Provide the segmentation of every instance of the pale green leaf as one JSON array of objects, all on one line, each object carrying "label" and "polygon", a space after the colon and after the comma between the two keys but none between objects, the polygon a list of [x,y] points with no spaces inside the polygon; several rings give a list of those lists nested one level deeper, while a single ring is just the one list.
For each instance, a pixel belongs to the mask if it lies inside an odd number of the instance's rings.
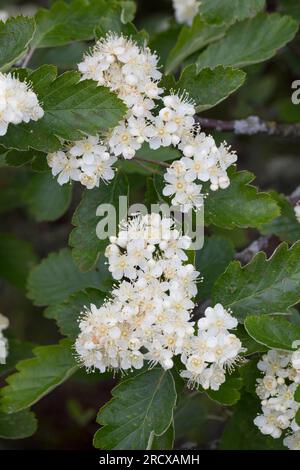
[{"label": "pale green leaf", "polygon": [[276,250],[268,261],[264,252],[260,252],[254,257],[250,263],[242,268],[238,261],[232,262],[226,271],[216,282],[213,291],[213,298],[215,302],[219,302],[223,305],[232,309],[235,317],[242,321],[249,315],[257,315],[270,314],[280,312],[287,312],[290,307],[296,304],[300,301],[300,241],[289,249],[287,243],[282,243]]},{"label": "pale green leaf", "polygon": [[33,36],[35,29],[35,24],[33,19],[29,17],[18,16],[9,18],[5,23],[0,20],[0,69],[6,70],[9,66],[13,64],[26,53],[27,48]]},{"label": "pale green leaf", "polygon": [[300,327],[284,319],[279,316],[271,317],[268,315],[261,315],[259,316],[248,316],[245,320],[245,327],[249,335],[256,341],[272,349],[279,349],[291,351],[300,346]]},{"label": "pale green leaf", "polygon": [[68,340],[62,340],[59,344],[47,346],[40,346],[34,349],[34,357],[19,362],[16,366],[17,372],[6,379],[8,385],[1,389],[1,410],[7,413],[15,413],[31,406],[42,398],[70,377],[77,369],[77,365],[73,354],[72,345]]},{"label": "pale green leaf", "polygon": [[176,84],[176,89],[187,92],[189,96],[195,103],[196,111],[199,112],[212,108],[224,100],[241,86],[245,82],[246,75],[243,71],[227,67],[219,66],[213,69],[209,68],[205,68],[198,72],[195,64],[186,67],[183,71],[178,82]]},{"label": "pale green leaf", "polygon": [[241,21],[247,18],[255,16],[259,12],[263,10],[265,6],[265,0],[201,0],[199,8],[199,13],[207,22],[218,23],[223,23],[230,24],[236,21]]},{"label": "pale green leaf", "polygon": [[166,73],[170,73],[180,65],[181,65],[184,60],[195,52],[199,51],[212,42],[223,37],[226,31],[224,25],[207,24],[200,16],[196,16],[191,27],[187,26],[183,26],[176,43],[174,47],[171,51],[167,59],[166,66]]},{"label": "pale green leaf", "polygon": [[113,399],[104,406],[100,411],[97,418],[97,422],[103,426],[94,436],[94,447],[107,450],[117,449],[122,450],[145,450],[150,447],[155,436],[162,436],[169,428],[173,420],[173,411],[176,401],[176,394],[174,382],[172,375],[169,371],[165,371],[159,368],[155,368],[141,373],[132,378],[124,381],[112,390]]},{"label": "pale green leaf", "polygon": [[230,28],[223,39],[209,46],[199,57],[197,61],[198,68],[211,67],[219,65],[229,65],[235,67],[241,67],[265,61],[273,57],[277,51],[293,39],[298,29],[298,23],[290,17],[286,16],[281,16],[276,13],[270,14],[262,13],[253,18],[237,23]]}]

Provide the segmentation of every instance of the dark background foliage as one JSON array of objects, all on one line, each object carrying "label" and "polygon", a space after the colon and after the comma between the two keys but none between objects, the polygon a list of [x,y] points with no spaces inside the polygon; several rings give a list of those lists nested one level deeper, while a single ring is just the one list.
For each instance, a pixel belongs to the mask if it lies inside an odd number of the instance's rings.
[{"label": "dark background foliage", "polygon": [[[71,225],[71,217],[80,198],[81,190],[79,186],[73,188],[71,205],[64,215],[53,222],[36,222],[29,209],[23,189],[29,178],[29,171],[22,167],[16,169],[4,167],[0,164],[0,222],[1,232],[8,233],[24,241],[24,252],[18,253],[12,243],[10,256],[0,251],[0,311],[9,316],[11,324],[10,335],[38,344],[49,344],[57,342],[59,336],[53,322],[43,317],[41,308],[34,307],[26,297],[26,279],[30,266],[51,252],[67,246]],[[0,441],[0,448],[92,449],[92,437],[97,428],[95,418],[98,408],[110,398],[110,391],[114,381],[104,376],[79,372],[69,381],[33,407],[39,417],[39,430],[33,437],[20,441]],[[300,34],[293,41],[268,62],[248,67],[246,84],[236,93],[222,104],[201,115],[222,120],[240,119],[255,114],[263,119],[286,123],[300,122],[300,106],[291,104],[292,81],[300,78]],[[214,133],[219,141],[226,138],[238,152],[238,168],[252,171],[257,177],[256,183],[263,189],[274,189],[285,194],[291,194],[300,183],[299,141],[268,136],[237,136],[230,133]],[[179,407],[176,413],[176,447],[214,448],[221,433],[228,412],[199,394],[190,396],[183,409]],[[164,28],[165,22],[172,14],[171,0],[139,0],[136,24],[154,34]],[[54,49],[40,49],[34,55],[30,64],[34,67],[46,62],[56,64],[61,71],[75,67],[88,45],[82,42]],[[47,7],[53,2],[44,0],[37,2],[1,0],[0,7],[9,11],[22,9],[29,10],[41,6]],[[258,236],[256,232],[237,229],[230,233],[230,239],[234,241],[237,252]],[[145,179],[132,174],[131,178],[133,186],[133,198],[142,200],[145,187]],[[284,11],[288,1],[268,1],[268,11],[279,10]],[[229,236],[224,230],[213,229],[225,237]],[[278,242],[274,238],[273,249]],[[8,266],[4,259],[10,258]]]}]

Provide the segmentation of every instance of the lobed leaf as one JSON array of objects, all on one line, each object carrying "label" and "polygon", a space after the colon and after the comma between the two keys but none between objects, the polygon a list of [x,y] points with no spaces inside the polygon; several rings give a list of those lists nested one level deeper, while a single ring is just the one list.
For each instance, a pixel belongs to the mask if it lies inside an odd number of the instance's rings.
[{"label": "lobed leaf", "polygon": [[122,382],[112,390],[113,399],[104,406],[100,411],[97,418],[97,422],[103,426],[94,436],[94,447],[107,450],[117,449],[122,450],[145,450],[151,447],[155,436],[161,436],[165,434],[173,421],[173,411],[176,401],[176,394],[174,382],[172,375],[169,371],[165,371],[159,368],[155,368],[138,374],[134,377]]},{"label": "lobed leaf", "polygon": [[292,306],[296,304],[300,301],[300,241],[289,249],[287,244],[283,243],[278,247],[268,261],[264,252],[260,252],[254,257],[250,263],[243,267],[237,261],[233,261],[225,272],[216,282],[213,291],[213,298],[215,302],[219,302],[228,308],[232,309],[234,315],[242,322],[250,315],[257,315],[270,314],[278,312],[286,312]]},{"label": "lobed leaf", "polygon": [[0,401],[1,410],[7,413],[15,413],[30,407],[70,377],[76,371],[77,367],[72,351],[72,343],[68,340],[62,340],[59,344],[47,346],[39,346],[33,350],[35,357],[21,361],[16,366],[17,372],[6,379],[8,385],[1,389],[1,403]]}]

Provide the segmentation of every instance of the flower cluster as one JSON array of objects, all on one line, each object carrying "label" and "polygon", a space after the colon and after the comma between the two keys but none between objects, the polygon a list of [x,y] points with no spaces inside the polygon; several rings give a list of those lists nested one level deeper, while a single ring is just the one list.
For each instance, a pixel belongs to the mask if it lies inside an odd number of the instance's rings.
[{"label": "flower cluster", "polygon": [[176,21],[181,24],[185,24],[185,23],[191,26],[193,22],[194,17],[197,15],[200,2],[197,0],[173,0],[173,7],[175,11],[175,13]]},{"label": "flower cluster", "polygon": [[99,186],[100,181],[107,182],[114,178],[115,173],[112,165],[116,162],[117,158],[110,155],[106,145],[101,142],[99,136],[88,136],[84,139],[70,144],[66,150],[53,153],[47,155],[47,161],[52,171],[53,176],[58,176],[58,183],[62,185],[72,180],[80,182],[89,189]]},{"label": "flower cluster", "polygon": [[240,361],[239,354],[245,350],[242,346],[240,340],[233,334],[228,331],[237,327],[238,322],[229,311],[225,310],[221,304],[217,304],[214,308],[208,307],[205,312],[205,316],[198,321],[197,335],[191,336],[186,344],[181,358],[187,369],[181,372],[181,376],[188,379],[188,384],[192,386],[197,386],[201,385],[204,389],[218,390],[221,384],[225,382],[225,375],[226,369],[230,370],[236,363]]},{"label": "flower cluster", "polygon": [[296,218],[300,224],[300,204],[297,204],[294,209]]},{"label": "flower cluster", "polygon": [[[99,308],[92,305],[83,312],[79,325],[80,331],[75,347],[80,361],[89,369],[98,369],[102,372],[109,369],[126,371],[133,368],[140,369],[146,360],[150,366],[159,364],[166,369],[173,368],[173,357],[181,354],[191,383],[217,387],[223,382],[224,368],[232,363],[241,349],[241,344],[237,338],[225,331],[227,327],[234,327],[236,322],[220,305],[206,311],[205,321],[198,321],[198,336],[195,336],[195,326],[191,319],[191,313],[195,306],[193,299],[197,292],[196,284],[199,274],[188,261],[185,251],[189,248],[191,241],[189,237],[181,235],[170,218],[161,218],[159,214],[143,216],[139,215],[121,224],[118,237],[111,237],[111,243],[106,250],[110,272],[115,280],[119,282],[113,290],[110,298]],[[195,358],[200,358],[202,362],[202,370],[195,371]],[[214,368],[208,368],[213,363]]]},{"label": "flower cluster", "polygon": [[0,364],[5,364],[8,353],[8,344],[7,340],[3,335],[3,330],[7,329],[9,325],[9,321],[6,317],[1,314],[0,315]]},{"label": "flower cluster", "polygon": [[31,120],[37,121],[39,119],[43,117],[44,113],[43,108],[39,105],[38,98],[27,82],[21,81],[16,77],[9,73],[7,74],[0,73],[0,136],[4,136],[7,132],[8,126],[10,123],[15,124],[20,124],[22,121],[27,123]]},{"label": "flower cluster", "polygon": [[[68,145],[65,151],[49,155],[48,160],[54,176],[59,174],[58,183],[63,184],[71,180],[80,181],[89,189],[99,185],[100,179],[107,181],[113,177],[111,166],[121,156],[126,159],[132,159],[146,141],[153,150],[174,145],[183,153],[183,158],[173,163],[165,175],[166,185],[164,195],[173,196],[172,203],[186,212],[191,208],[199,209],[203,203],[202,186],[198,183],[210,181],[211,190],[228,187],[230,183],[227,173],[227,168],[236,161],[236,155],[224,144],[217,148],[213,138],[202,133],[195,122],[195,108],[185,92],[181,94],[172,92],[162,98],[163,89],[158,86],[162,75],[158,68],[158,57],[146,47],[141,47],[132,40],[120,35],[110,33],[97,42],[91,53],[86,55],[78,67],[82,74],[82,79],[93,79],[117,94],[127,106],[128,111],[124,119],[106,135],[102,135],[102,144],[99,144],[99,137],[93,138],[89,136],[81,142],[76,142],[75,147],[82,150],[71,151]],[[92,153],[97,156],[95,163],[89,156],[87,164],[84,160],[84,150],[87,145],[89,155],[91,154],[90,145],[95,148]],[[103,165],[103,159],[99,154],[99,146],[103,149],[106,165]],[[158,113],[156,109],[158,102],[162,107]]]},{"label": "flower cluster", "polygon": [[300,450],[300,429],[295,420],[295,416],[300,406],[294,399],[295,392],[300,382],[300,351],[292,353],[274,350],[269,350],[258,363],[258,368],[263,374],[263,378],[257,379],[257,385],[256,392],[261,400],[262,410],[262,414],[257,416],[254,421],[255,424],[263,434],[270,435],[274,438],[279,438],[284,431],[286,435],[282,443],[292,450]]}]

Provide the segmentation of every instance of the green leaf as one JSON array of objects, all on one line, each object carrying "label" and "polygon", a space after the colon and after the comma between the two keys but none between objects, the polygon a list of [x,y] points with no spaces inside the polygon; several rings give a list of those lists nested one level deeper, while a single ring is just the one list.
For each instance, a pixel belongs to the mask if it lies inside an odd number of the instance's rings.
[{"label": "green leaf", "polygon": [[[278,205],[268,193],[258,192],[256,187],[250,185],[254,178],[253,174],[247,171],[236,172],[234,167],[228,171],[231,184],[227,189],[214,192],[210,191],[205,201],[205,216],[206,224],[213,224],[221,228],[232,229],[236,227],[244,228],[251,227],[255,228],[277,217],[280,213]],[[204,189],[208,189],[208,185],[204,185]]]},{"label": "green leaf", "polygon": [[261,373],[257,367],[257,366],[259,359],[258,357],[254,357],[254,358],[241,365],[239,368],[239,373],[243,380],[243,386],[244,388],[247,392],[255,395],[256,393],[257,379],[261,377]]},{"label": "green leaf", "polygon": [[231,94],[237,90],[245,81],[246,75],[243,71],[227,67],[219,66],[213,69],[209,68],[205,68],[198,72],[195,64],[186,67],[183,71],[179,80],[176,84],[176,88],[180,90],[184,90],[188,93],[190,98],[196,103],[196,111],[199,112],[212,108],[227,98]]},{"label": "green leaf", "polygon": [[173,411],[176,401],[176,394],[174,382],[172,375],[169,371],[165,371],[159,368],[154,369],[143,372],[130,379],[124,381],[112,390],[113,399],[104,406],[100,411],[97,418],[97,422],[103,426],[94,436],[94,447],[107,450],[117,449],[122,450],[145,450],[150,448],[155,436],[162,436],[169,428],[173,420]]},{"label": "green leaf", "polygon": [[256,342],[247,332],[242,324],[239,324],[234,332],[234,333],[240,340],[242,344],[242,346],[247,350],[243,353],[240,354],[243,356],[249,356],[258,352],[265,352],[267,349],[267,347],[261,344]]},{"label": "green leaf", "polygon": [[1,378],[14,370],[16,365],[20,360],[28,358],[32,356],[32,350],[35,344],[15,339],[9,339],[8,356],[5,364],[0,364],[0,378]]},{"label": "green leaf", "polygon": [[9,234],[0,233],[0,277],[5,279],[12,284],[20,288],[25,288],[27,277],[30,269],[33,267],[37,260],[36,256],[31,245],[23,240],[17,239],[13,235]]},{"label": "green leaf", "polygon": [[200,272],[204,279],[204,281],[198,285],[198,298],[204,298],[209,296],[214,283],[219,276],[223,273],[230,262],[234,257],[234,248],[232,243],[227,239],[217,236],[210,237],[205,237],[204,245],[202,249],[196,252],[196,269]]},{"label": "green leaf", "polygon": [[55,319],[59,327],[61,334],[69,337],[74,341],[80,332],[78,321],[80,314],[84,311],[84,307],[88,307],[92,304],[94,304],[99,308],[102,304],[106,296],[106,294],[99,290],[95,289],[88,289],[85,291],[80,291],[73,294],[64,301],[64,302],[48,307],[45,313],[46,318]]},{"label": "green leaf", "polygon": [[45,155],[36,151],[31,150],[29,151],[20,152],[15,150],[11,150],[5,154],[5,162],[10,166],[15,166],[17,167],[22,166],[29,162],[33,160],[36,156],[41,155],[45,156]]},{"label": "green leaf", "polygon": [[258,398],[249,394],[244,394],[242,398],[236,406],[233,415],[226,425],[220,444],[220,450],[227,450],[286,450],[282,443],[282,439],[275,439],[270,436],[266,436],[261,433],[258,427],[254,425],[253,421],[260,411],[260,402]]},{"label": "green leaf", "polygon": [[280,0],[279,8],[281,12],[292,16],[299,22],[300,22],[300,5],[298,0]]},{"label": "green leaf", "polygon": [[196,16],[191,27],[187,26],[183,26],[174,47],[171,51],[167,59],[166,66],[166,73],[170,73],[180,65],[182,64],[185,59],[194,53],[202,49],[212,42],[223,37],[225,33],[226,29],[223,25],[207,24],[200,16]]},{"label": "green leaf", "polygon": [[[91,190],[86,190],[84,194],[81,202],[77,208],[72,219],[72,223],[75,227],[71,233],[69,243],[73,249],[72,252],[73,257],[80,270],[87,271],[93,268],[97,262],[100,255],[104,250],[108,243],[108,238],[102,240],[97,237],[96,230],[98,223],[104,223],[106,218],[114,215],[109,213],[100,219],[96,214],[98,206],[106,204],[110,204],[110,210],[117,210],[113,219],[117,224],[116,218],[121,215],[121,220],[124,216],[123,211],[127,209],[127,205],[122,209],[119,205],[121,195],[128,197],[128,185],[127,178],[120,172],[114,179],[110,185],[102,185],[98,188]],[[113,227],[113,233],[109,233],[108,236],[116,234],[117,226]],[[121,214],[118,213],[121,209]]]},{"label": "green leaf", "polygon": [[298,29],[298,23],[290,17],[286,16],[281,16],[276,13],[270,14],[262,13],[253,18],[237,23],[230,28],[223,39],[209,46],[199,57],[197,61],[198,68],[211,67],[219,65],[230,65],[234,67],[241,67],[265,61],[273,57],[277,51],[293,39]]},{"label": "green leaf", "polygon": [[31,406],[69,378],[76,370],[77,366],[73,355],[72,344],[69,340],[62,340],[59,344],[47,346],[39,346],[33,350],[35,357],[21,361],[16,366],[17,372],[6,379],[8,385],[1,389],[1,410],[7,413],[15,413]]},{"label": "green leaf", "polygon": [[126,107],[120,99],[106,88],[99,86],[92,80],[80,80],[81,73],[73,71],[69,71],[57,77],[57,71],[55,66],[45,65],[36,70],[28,73],[27,78],[32,84],[34,90],[37,94],[45,113],[42,119],[16,125],[10,125],[5,136],[0,139],[0,143],[6,147],[21,150],[27,150],[31,147],[42,152],[52,152],[61,148],[60,138],[68,140],[77,140],[82,138],[83,133],[94,134],[101,129],[115,127],[126,111]]},{"label": "green leaf", "polygon": [[35,31],[35,24],[33,19],[29,17],[18,16],[10,18],[5,22],[0,21],[0,69],[5,70],[9,68],[13,64],[24,55]]},{"label": "green leaf", "polygon": [[30,214],[39,222],[44,221],[53,221],[59,219],[67,210],[71,202],[72,194],[72,185],[68,184],[60,186],[49,171],[45,173],[34,174],[31,178],[24,190],[23,197]]},{"label": "green leaf", "polygon": [[26,438],[30,436],[36,432],[37,428],[37,421],[33,413],[26,410],[14,414],[10,414],[0,413],[0,438],[9,439],[21,439]]},{"label": "green leaf", "polygon": [[271,317],[268,315],[261,315],[259,316],[248,316],[245,321],[245,327],[248,333],[255,341],[268,347],[269,348],[279,349],[291,351],[297,348],[297,341],[299,342],[298,347],[300,346],[300,327],[280,317]]},{"label": "green leaf", "polygon": [[231,24],[237,21],[241,21],[247,18],[255,16],[259,12],[263,10],[265,6],[265,0],[217,0],[202,0],[199,7],[199,13],[207,22]]},{"label": "green leaf", "polygon": [[268,261],[264,252],[260,252],[254,257],[250,263],[243,267],[236,261],[232,262],[223,275],[219,278],[214,287],[213,292],[213,298],[215,302],[219,302],[233,310],[234,316],[238,318],[241,322],[249,315],[255,315],[270,314],[280,312],[286,312],[292,306],[296,304],[300,301],[300,241],[289,249],[286,243],[282,243],[276,250]]},{"label": "green leaf", "polygon": [[296,413],[295,418],[296,422],[299,427],[300,423],[300,408],[299,408]]},{"label": "green leaf", "polygon": [[225,382],[220,386],[219,390],[215,391],[210,389],[206,390],[206,394],[213,400],[223,405],[231,406],[238,402],[240,398],[240,390],[243,383],[241,378],[234,378],[228,377]]},{"label": "green leaf", "polygon": [[300,386],[299,384],[296,390],[295,395],[294,394],[295,401],[300,402]]},{"label": "green leaf", "polygon": [[173,448],[175,437],[174,423],[172,422],[171,424],[165,433],[160,436],[154,436],[151,447],[151,450],[160,450],[158,451],[165,450],[172,450]]},{"label": "green leaf", "polygon": [[132,15],[128,9],[129,5],[125,5],[121,8],[116,1],[98,0],[73,0],[67,3],[61,1],[55,2],[49,10],[44,9],[40,9],[35,16],[36,26],[36,32],[33,39],[33,43],[34,47],[51,47],[60,46],[75,41],[81,41],[93,39],[95,30],[98,26],[103,25],[113,17],[117,21],[121,22],[121,16],[123,12],[122,18],[126,22]]},{"label": "green leaf", "polygon": [[300,225],[295,215],[294,209],[285,196],[272,192],[272,197],[277,202],[279,206],[281,211],[281,215],[268,223],[261,226],[260,230],[263,235],[275,235],[281,239],[282,241],[286,241],[290,243],[294,243],[300,239]]},{"label": "green leaf", "polygon": [[95,271],[87,273],[81,273],[76,266],[73,260],[69,249],[64,249],[56,253],[52,253],[31,271],[28,280],[28,297],[33,301],[35,305],[41,306],[52,305],[61,302],[73,293],[79,290],[87,288],[98,288],[101,281],[101,274]]}]

